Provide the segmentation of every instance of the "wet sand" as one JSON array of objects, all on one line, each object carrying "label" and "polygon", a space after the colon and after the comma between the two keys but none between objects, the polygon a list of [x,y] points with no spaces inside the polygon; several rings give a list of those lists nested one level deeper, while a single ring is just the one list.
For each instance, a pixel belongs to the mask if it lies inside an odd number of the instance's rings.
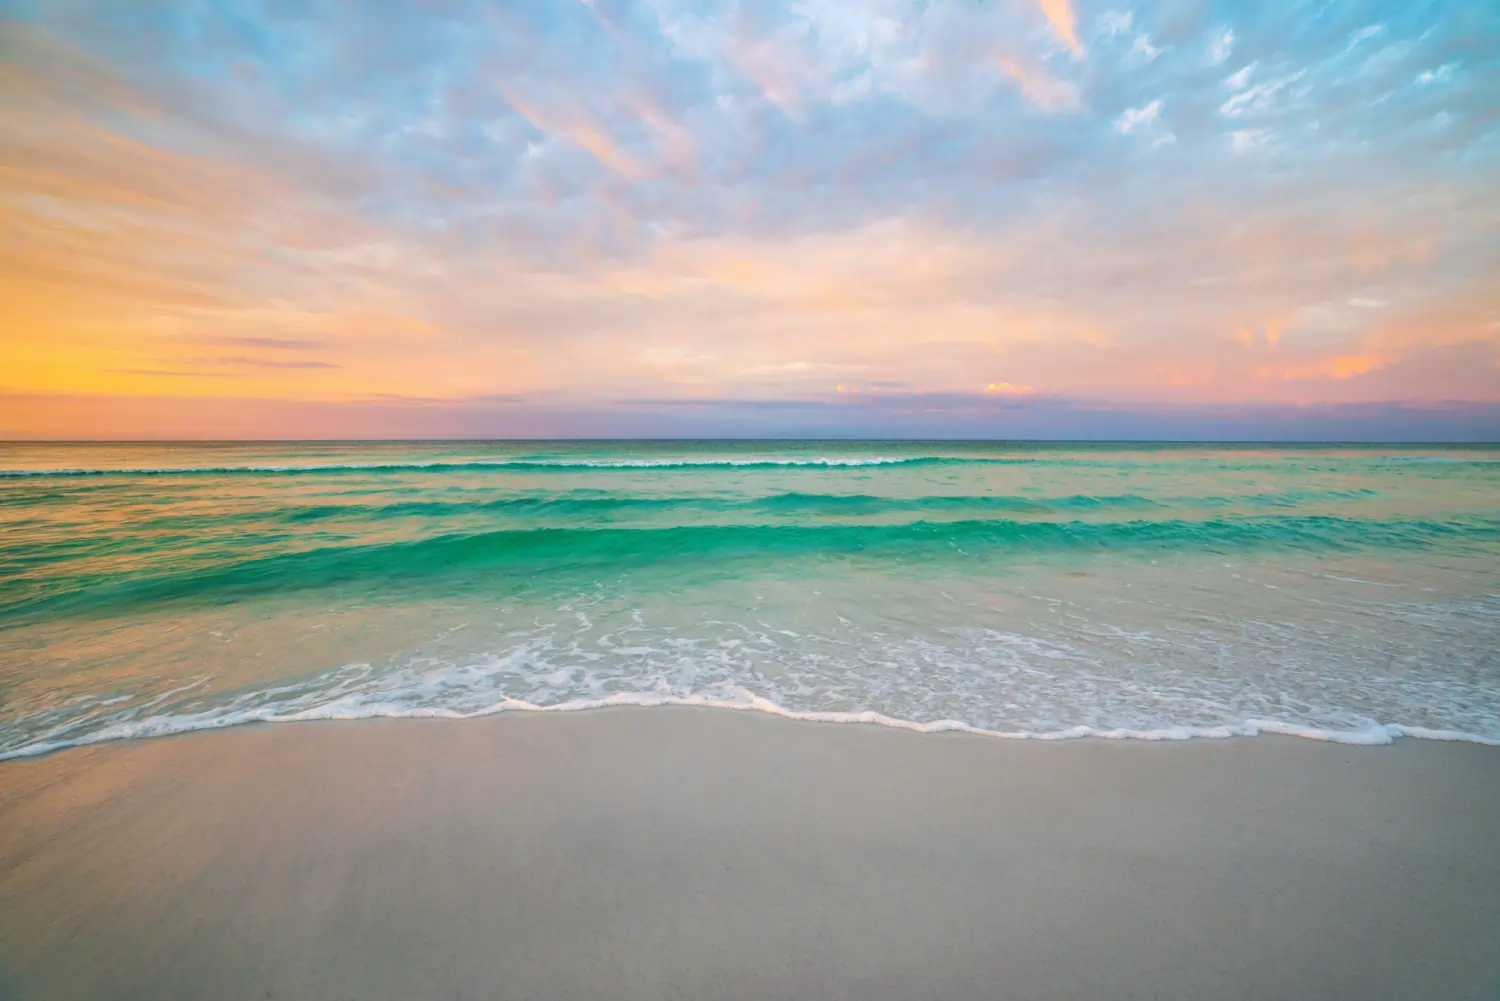
[{"label": "wet sand", "polygon": [[1090,741],[1044,744],[800,722],[723,711],[665,708],[485,718],[273,725],[82,749],[0,764],[0,998],[294,999],[539,998],[662,999],[1284,999],[1288,997],[1476,1001],[1500,997],[1500,748],[1404,740],[1392,747],[1360,748],[1273,737],[1166,744]]}]

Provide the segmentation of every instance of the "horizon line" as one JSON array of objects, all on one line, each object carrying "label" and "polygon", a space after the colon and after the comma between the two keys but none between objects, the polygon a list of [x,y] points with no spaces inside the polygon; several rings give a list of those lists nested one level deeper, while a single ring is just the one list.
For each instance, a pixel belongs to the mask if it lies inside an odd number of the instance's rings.
[{"label": "horizon line", "polygon": [[166,445],[425,444],[518,444],[543,443],[602,444],[670,442],[711,443],[802,443],[1003,444],[1058,444],[1241,445],[1287,445],[1308,446],[1331,445],[1400,447],[1405,446],[1500,447],[1500,440],[1431,439],[1252,438],[1203,439],[1138,437],[1132,438],[1062,437],[1032,438],[964,437],[820,436],[782,436],[642,436],[586,437],[543,436],[527,437],[470,437],[292,438],[0,438],[0,445]]}]

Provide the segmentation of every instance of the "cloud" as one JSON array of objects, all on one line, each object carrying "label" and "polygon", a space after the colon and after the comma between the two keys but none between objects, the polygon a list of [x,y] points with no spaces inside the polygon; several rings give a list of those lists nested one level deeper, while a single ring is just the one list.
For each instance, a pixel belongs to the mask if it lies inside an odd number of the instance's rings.
[{"label": "cloud", "polygon": [[1109,11],[1100,16],[1098,20],[1099,27],[1107,36],[1112,37],[1129,33],[1133,24],[1133,11]]},{"label": "cloud", "polygon": [[516,112],[541,131],[559,136],[586,152],[601,164],[630,179],[640,179],[648,174],[647,168],[621,149],[599,126],[578,112],[561,109],[544,109],[514,94],[508,94],[506,99]]},{"label": "cloud", "polygon": [[1222,29],[1213,36],[1209,44],[1209,58],[1212,63],[1218,64],[1224,62],[1233,52],[1235,40],[1235,34],[1232,28],[1227,27]]},{"label": "cloud", "polygon": [[768,101],[789,115],[800,116],[802,107],[801,89],[806,59],[798,50],[798,36],[792,32],[769,34],[758,30],[748,18],[742,18],[729,51],[736,67],[759,87]]},{"label": "cloud", "polygon": [[1252,67],[1248,66],[1225,82],[1240,91],[1220,105],[1219,113],[1227,117],[1239,117],[1268,109],[1276,96],[1289,85],[1303,78],[1306,71],[1300,71],[1281,78],[1270,80],[1251,86],[1246,86],[1248,74]]},{"label": "cloud", "polygon": [[916,397],[887,394],[845,396],[843,404],[825,401],[707,399],[692,401],[639,399],[603,407],[558,406],[523,400],[368,400],[337,404],[241,398],[0,395],[0,433],[11,439],[55,439],[83,428],[112,428],[125,438],[182,440],[186,426],[198,437],[211,440],[275,437],[322,438],[539,438],[660,437],[678,434],[686,418],[703,435],[723,438],[858,435],[877,438],[1150,439],[1209,441],[1299,440],[1489,442],[1500,436],[1500,404],[1453,403],[1425,405],[1402,403],[1308,405],[1106,406],[1058,397],[1013,397],[977,394]]},{"label": "cloud", "polygon": [[1156,122],[1162,107],[1162,102],[1159,98],[1137,108],[1128,108],[1116,119],[1115,126],[1116,130],[1123,134],[1132,134],[1149,128]]},{"label": "cloud", "polygon": [[282,369],[335,369],[342,367],[335,363],[325,361],[301,359],[286,360],[282,359],[235,356],[188,358],[184,361],[201,365]]},{"label": "cloud", "polygon": [[1244,129],[1240,130],[1233,130],[1228,133],[1235,154],[1245,154],[1265,145],[1269,139],[1269,133],[1265,130]]},{"label": "cloud", "polygon": [[1080,99],[1078,88],[1072,83],[1052,77],[1042,71],[1034,69],[1029,70],[1012,59],[1001,59],[1000,66],[1005,75],[1015,82],[1029,102],[1042,110],[1050,112],[1064,112],[1078,109]]},{"label": "cloud", "polygon": [[1076,34],[1076,19],[1070,0],[1039,0],[1041,10],[1057,36],[1075,57],[1083,57],[1083,47]]},{"label": "cloud", "polygon": [[1384,26],[1380,24],[1373,24],[1362,28],[1352,34],[1345,49],[1345,53],[1351,52],[1365,41],[1375,37],[1383,32]]},{"label": "cloud", "polygon": [[1397,359],[1386,357],[1380,354],[1361,353],[1357,354],[1339,354],[1310,361],[1266,366],[1261,369],[1262,377],[1285,381],[1302,380],[1322,380],[1326,379],[1345,380],[1374,371]]},{"label": "cloud", "polygon": [[176,378],[239,378],[242,373],[226,372],[205,372],[201,370],[184,370],[141,368],[124,368],[112,370],[118,374]]},{"label": "cloud", "polygon": [[329,341],[315,339],[254,336],[225,336],[205,335],[192,338],[195,343],[229,347],[258,348],[298,351],[320,350],[329,347]]},{"label": "cloud", "polygon": [[1415,82],[1424,86],[1436,83],[1444,83],[1451,80],[1457,67],[1456,63],[1446,63],[1434,70],[1424,71],[1417,76]]},{"label": "cloud", "polygon": [[1153,45],[1149,36],[1142,32],[1134,38],[1130,52],[1130,56],[1141,62],[1152,62],[1165,51]]},{"label": "cloud", "polygon": [[1258,62],[1252,61],[1225,79],[1225,85],[1234,90],[1242,90],[1248,86],[1250,77],[1258,67]]}]

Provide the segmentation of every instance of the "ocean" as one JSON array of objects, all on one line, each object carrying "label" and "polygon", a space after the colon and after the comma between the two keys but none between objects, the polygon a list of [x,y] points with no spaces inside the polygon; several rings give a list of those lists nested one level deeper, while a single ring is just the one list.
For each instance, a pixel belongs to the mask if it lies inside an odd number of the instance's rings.
[{"label": "ocean", "polygon": [[1366,744],[1406,737],[1500,742],[1500,447],[902,442],[661,442],[0,444],[0,759],[75,745],[266,721],[570,711],[609,705],[694,704],[926,730],[974,730],[1005,737],[1167,739],[1277,733]]}]

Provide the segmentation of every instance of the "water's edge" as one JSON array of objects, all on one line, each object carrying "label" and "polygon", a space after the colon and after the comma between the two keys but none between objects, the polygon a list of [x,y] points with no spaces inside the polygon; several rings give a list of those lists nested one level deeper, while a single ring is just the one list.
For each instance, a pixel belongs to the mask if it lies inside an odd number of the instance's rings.
[{"label": "water's edge", "polygon": [[1210,727],[1175,726],[1149,730],[1107,729],[1079,726],[1048,732],[990,730],[955,720],[940,720],[924,723],[894,718],[874,711],[851,713],[794,711],[749,693],[744,701],[622,693],[602,699],[542,705],[511,699],[468,713],[431,706],[404,710],[370,707],[355,712],[311,710],[288,715],[253,711],[206,718],[198,716],[163,716],[95,732],[76,740],[41,741],[0,752],[0,762],[36,757],[73,748],[117,742],[183,735],[248,725],[388,719],[439,719],[463,721],[514,713],[576,713],[602,709],[680,707],[758,713],[801,722],[877,726],[925,734],[957,732],[996,739],[1050,742],[1086,739],[1157,742],[1230,739],[1272,735],[1353,746],[1387,746],[1401,738],[1500,747],[1500,739],[1477,734],[1377,722],[1364,729],[1342,730],[1309,727],[1275,720],[1247,719],[1235,724]]}]

